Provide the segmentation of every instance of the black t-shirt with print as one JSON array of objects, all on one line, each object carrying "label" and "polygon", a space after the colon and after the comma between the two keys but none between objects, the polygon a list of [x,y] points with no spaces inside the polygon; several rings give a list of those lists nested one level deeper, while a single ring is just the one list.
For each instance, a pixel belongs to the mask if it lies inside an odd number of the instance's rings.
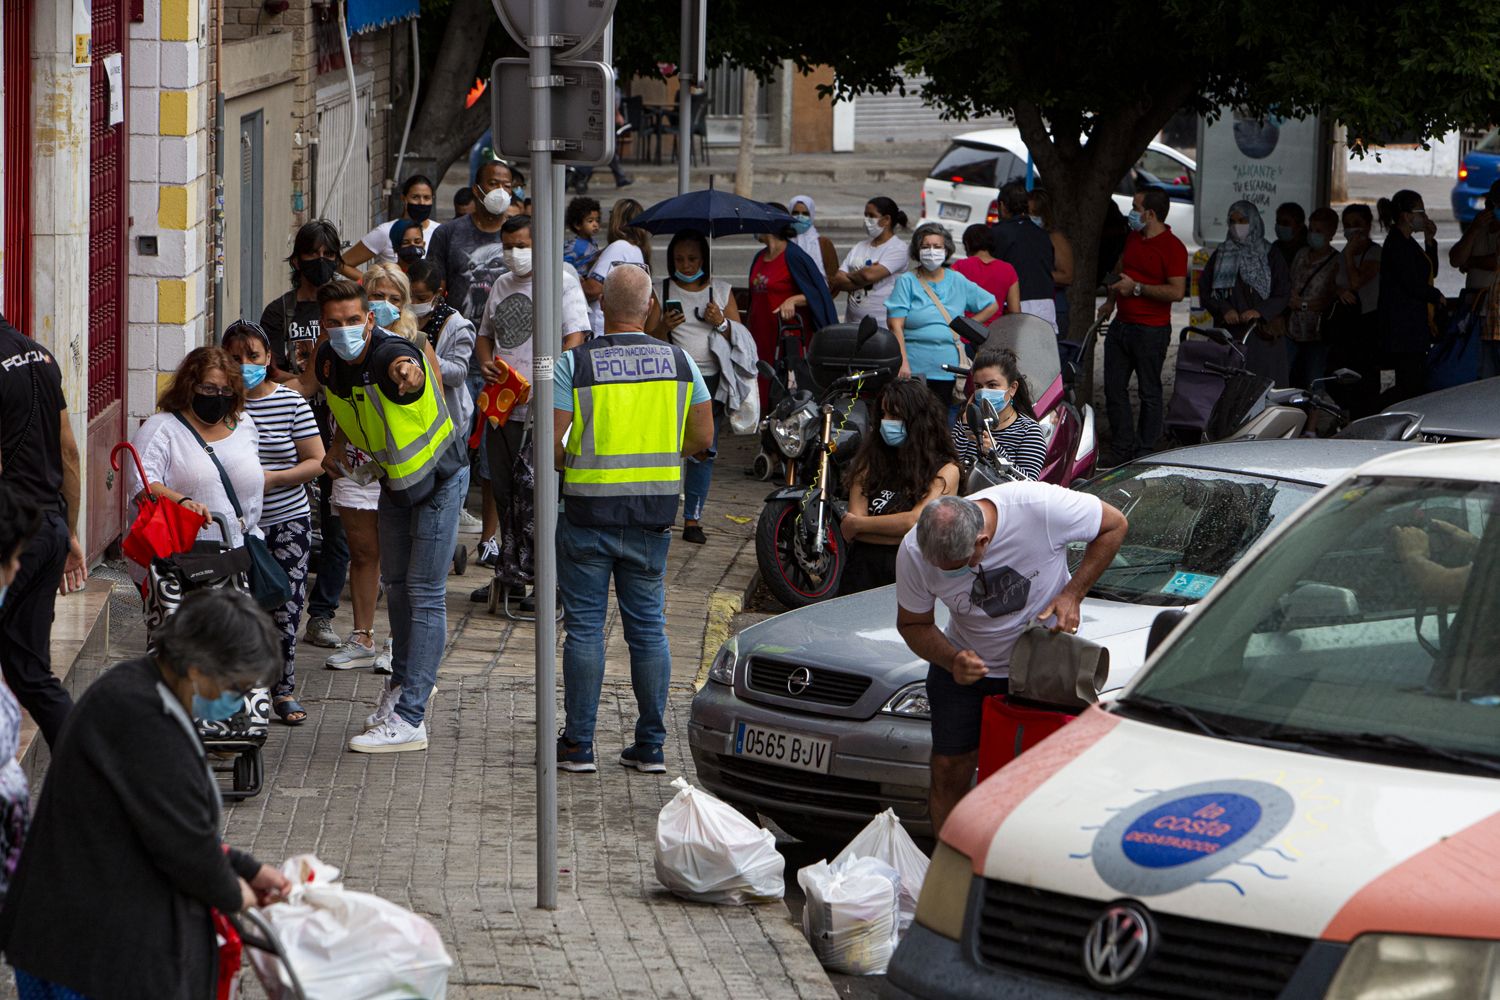
[{"label": "black t-shirt with print", "polygon": [[23,499],[44,511],[62,511],[62,470],[60,413],[66,410],[60,369],[51,352],[22,333],[0,317],[0,478]]},{"label": "black t-shirt with print", "polygon": [[286,293],[269,303],[262,312],[260,324],[270,340],[272,355],[278,370],[296,374],[300,371],[291,361],[292,345],[298,342],[315,343],[320,332],[320,307],[317,301],[297,300],[295,291]]}]

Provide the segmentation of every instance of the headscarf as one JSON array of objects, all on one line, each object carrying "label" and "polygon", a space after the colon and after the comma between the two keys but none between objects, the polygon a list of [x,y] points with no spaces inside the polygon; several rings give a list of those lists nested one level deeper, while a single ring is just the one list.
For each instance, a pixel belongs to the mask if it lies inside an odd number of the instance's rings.
[{"label": "headscarf", "polygon": [[[798,246],[812,259],[820,275],[826,279],[825,267],[823,262],[819,231],[815,223],[805,232],[797,234],[793,241]],[[815,219],[815,204],[812,198],[806,195],[793,196],[789,204],[789,209],[793,210],[800,204],[805,205],[810,219]]]},{"label": "headscarf", "polygon": [[1248,222],[1251,231],[1243,242],[1230,237],[1216,249],[1217,260],[1215,264],[1213,287],[1214,291],[1228,291],[1233,289],[1238,278],[1264,299],[1270,294],[1272,279],[1268,255],[1272,246],[1264,239],[1264,224],[1258,208],[1248,201],[1240,200],[1230,205],[1230,214],[1241,213]]}]

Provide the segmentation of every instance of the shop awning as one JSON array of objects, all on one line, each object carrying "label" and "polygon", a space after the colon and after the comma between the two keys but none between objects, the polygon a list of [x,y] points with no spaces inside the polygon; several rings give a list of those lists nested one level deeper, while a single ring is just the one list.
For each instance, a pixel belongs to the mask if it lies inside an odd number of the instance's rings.
[{"label": "shop awning", "polygon": [[420,13],[420,0],[347,0],[347,26],[350,34],[354,35],[387,27],[400,21],[418,17]]}]

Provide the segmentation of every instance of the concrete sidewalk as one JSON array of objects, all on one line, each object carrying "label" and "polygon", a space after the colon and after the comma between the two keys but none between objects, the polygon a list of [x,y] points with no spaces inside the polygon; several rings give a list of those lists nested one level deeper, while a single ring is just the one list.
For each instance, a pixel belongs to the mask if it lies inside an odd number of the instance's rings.
[{"label": "concrete sidewalk", "polygon": [[[347,887],[378,894],[427,916],[437,926],[454,960],[448,997],[459,1000],[517,997],[576,998],[833,998],[836,994],[784,905],[716,907],[686,903],[660,888],[652,858],[657,811],[674,795],[668,783],[676,774],[695,779],[685,737],[687,715],[708,637],[712,656],[754,572],[753,529],[766,486],[741,474],[752,452],[750,438],[726,442],[705,516],[709,544],[694,547],[674,538],[669,559],[666,602],[675,668],[668,709],[667,776],[647,776],[619,767],[613,759],[630,740],[636,713],[617,612],[610,614],[606,678],[598,720],[599,775],[559,774],[559,907],[554,913],[535,909],[534,626],[493,617],[467,597],[489,574],[479,567],[449,581],[449,642],[428,716],[431,747],[427,752],[376,756],[351,754],[345,747],[375,703],[381,679],[367,671],[335,672],[321,668],[326,652],[304,644],[299,651],[299,698],[309,711],[309,722],[296,729],[274,723],[265,753],[267,787],[258,797],[226,808],[225,839],[271,863],[307,851],[343,869]],[[139,617],[122,629],[120,608],[110,653],[73,673],[76,694],[110,660],[139,654],[145,645]],[[46,750],[38,745],[28,760],[34,782],[45,779]],[[0,996],[13,995],[11,982],[0,976]],[[348,629],[346,602],[335,628]],[[258,984],[250,984],[246,996],[261,997]],[[386,632],[382,605],[377,638]],[[115,600],[134,600],[122,587]]]}]

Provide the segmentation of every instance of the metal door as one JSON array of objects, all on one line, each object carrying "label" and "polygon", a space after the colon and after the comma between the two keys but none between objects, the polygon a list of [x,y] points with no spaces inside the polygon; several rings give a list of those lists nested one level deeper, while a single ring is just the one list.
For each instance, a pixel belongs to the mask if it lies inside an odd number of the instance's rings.
[{"label": "metal door", "polygon": [[[358,106],[351,104],[347,86],[331,87],[316,94],[319,137],[315,171],[316,209],[318,215],[332,222],[346,246],[358,241],[372,228],[370,165],[371,84],[361,79],[356,85]],[[330,190],[345,150],[352,142],[355,146],[337,190]]]},{"label": "metal door", "polygon": [[[128,123],[108,125],[109,97],[104,57],[120,52],[125,65],[121,85],[128,87],[128,59],[124,56],[128,13],[125,0],[92,0],[92,66],[90,72],[89,287],[87,409],[88,415],[87,456],[103,455],[125,436],[124,388],[127,276],[126,263],[128,168]],[[112,478],[92,466],[88,477],[86,551],[92,559],[122,532],[124,490],[111,490]]]},{"label": "metal door", "polygon": [[3,151],[4,169],[3,247],[4,275],[0,307],[9,321],[24,332],[34,334],[31,324],[31,290],[32,260],[30,179],[31,175],[30,0],[3,0],[3,37],[0,41],[0,63],[3,67],[0,89],[3,93]]},{"label": "metal door", "polygon": [[254,321],[258,320],[264,303],[263,272],[264,225],[263,208],[264,167],[263,163],[264,111],[259,110],[241,117],[239,143],[240,152],[239,245],[240,264],[239,283],[239,316]]}]

